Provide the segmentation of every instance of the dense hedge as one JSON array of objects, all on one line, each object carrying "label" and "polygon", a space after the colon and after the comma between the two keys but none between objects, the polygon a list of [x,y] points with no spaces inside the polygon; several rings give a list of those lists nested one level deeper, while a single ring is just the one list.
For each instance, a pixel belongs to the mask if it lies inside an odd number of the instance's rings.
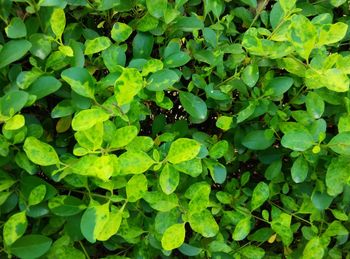
[{"label": "dense hedge", "polygon": [[1,29],[0,34],[0,128],[0,228],[3,234],[0,238],[0,257],[69,259],[92,258],[264,258],[350,258],[350,101],[349,86],[350,62],[349,3],[345,0],[233,0],[0,0]]}]

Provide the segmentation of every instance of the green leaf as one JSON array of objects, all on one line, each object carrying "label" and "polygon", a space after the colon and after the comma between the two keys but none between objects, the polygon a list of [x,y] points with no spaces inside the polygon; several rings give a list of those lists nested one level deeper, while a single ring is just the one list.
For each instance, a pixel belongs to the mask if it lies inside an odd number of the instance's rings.
[{"label": "green leaf", "polygon": [[48,144],[43,142],[42,142],[34,137],[27,137],[24,143],[23,149],[30,160],[34,163],[43,166],[56,165],[60,163],[60,161],[56,152],[54,148]]},{"label": "green leaf", "polygon": [[154,17],[156,18],[160,18],[163,17],[166,11],[167,7],[167,0],[146,0],[146,4],[148,12]]},{"label": "green leaf", "polygon": [[185,237],[185,227],[184,223],[178,223],[180,224],[175,224],[166,229],[162,237],[161,242],[163,249],[168,250],[172,250],[179,247],[184,243]]},{"label": "green leaf", "polygon": [[350,159],[341,156],[337,158],[333,158],[327,169],[325,182],[326,182],[327,189],[327,193],[332,196],[336,196],[342,193],[344,187],[348,181],[350,174],[349,176],[350,168]]},{"label": "green leaf", "polygon": [[291,229],[291,215],[285,213],[281,213],[279,216],[274,219],[273,220],[271,223],[271,228],[280,236],[282,241],[284,245],[289,246],[293,241],[293,233]]},{"label": "green leaf", "polygon": [[94,82],[93,78],[90,74],[87,69],[79,67],[72,67],[63,71],[61,74],[62,79],[68,83],[72,88],[73,91],[82,96],[94,99]]},{"label": "green leaf", "polygon": [[28,198],[28,206],[32,206],[38,204],[44,200],[46,193],[46,186],[43,184],[37,186],[33,189],[32,189]]},{"label": "green leaf", "polygon": [[103,181],[108,181],[109,179],[112,175],[114,171],[114,160],[112,159],[112,155],[103,155],[99,157],[98,157],[94,160],[92,165],[88,168],[86,168],[86,173],[87,171],[89,176],[90,175],[98,178],[102,180]]},{"label": "green leaf", "polygon": [[2,68],[20,59],[29,51],[32,46],[32,45],[29,41],[25,40],[11,40],[5,43],[0,51],[0,68]]},{"label": "green leaf", "polygon": [[221,116],[217,119],[216,123],[216,127],[217,127],[225,131],[226,131],[233,127],[233,117],[225,116]]},{"label": "green leaf", "polygon": [[65,56],[72,57],[74,56],[74,52],[72,48],[70,46],[66,46],[62,45],[60,46],[58,47],[60,48],[58,48],[60,52],[62,52]]},{"label": "green leaf", "polygon": [[103,110],[99,108],[93,108],[91,109],[83,110],[77,113],[74,117],[72,121],[72,126],[73,130],[77,131],[81,131],[86,130],[92,127],[98,123],[103,122],[109,119],[109,114],[108,114]]},{"label": "green leaf", "polygon": [[32,46],[30,49],[31,54],[43,60],[50,54],[51,50],[51,42],[48,35],[39,33],[34,33],[36,34],[32,34],[29,39],[32,45]]},{"label": "green leaf", "polygon": [[133,40],[132,44],[133,50],[133,57],[136,58],[147,58],[151,55],[153,48],[154,40],[152,35],[147,33],[140,32],[139,31]]},{"label": "green leaf", "polygon": [[188,205],[189,207],[189,213],[193,214],[201,211],[207,208],[209,204],[209,197],[211,190],[210,186],[208,183],[204,182],[197,182],[199,183],[192,184],[187,190],[184,197],[192,199],[191,200]]},{"label": "green leaf", "polygon": [[238,241],[240,241],[246,238],[250,232],[251,228],[251,220],[250,216],[247,216],[239,221],[236,226],[232,235],[233,240]]},{"label": "green leaf", "polygon": [[7,93],[2,97],[0,99],[0,116],[4,116],[9,118],[6,119],[9,119],[23,108],[27,102],[29,97],[28,93],[27,93],[23,91],[14,90]]},{"label": "green leaf", "polygon": [[179,184],[180,176],[179,172],[170,164],[166,164],[162,170],[159,177],[159,183],[163,192],[166,194],[170,194],[174,192]]},{"label": "green leaf", "polygon": [[22,128],[25,124],[25,117],[23,115],[17,114],[8,120],[6,122],[3,128],[3,129],[8,130],[16,130]]},{"label": "green leaf", "polygon": [[330,0],[331,5],[333,5],[335,7],[339,7],[340,6],[346,2],[346,0]]},{"label": "green leaf", "polygon": [[127,200],[130,202],[135,202],[142,198],[143,196],[147,191],[148,185],[147,179],[144,174],[140,174],[138,175],[133,175],[127,183],[126,188]]},{"label": "green leaf", "polygon": [[112,206],[112,209],[109,215],[108,221],[106,222],[101,230],[96,237],[97,240],[102,241],[106,241],[110,239],[111,237],[117,233],[120,227],[123,218],[123,214],[124,206],[118,210],[115,206]]},{"label": "green leaf", "polygon": [[279,0],[279,3],[285,14],[289,13],[291,11],[295,8],[296,0]]},{"label": "green leaf", "polygon": [[9,217],[5,223],[3,229],[3,238],[5,245],[10,246],[25,233],[28,224],[25,211],[24,211],[13,214]]},{"label": "green leaf", "polygon": [[214,159],[218,159],[224,156],[227,152],[229,148],[229,144],[228,141],[224,140],[221,140],[213,145],[209,150],[209,156]]},{"label": "green leaf", "polygon": [[242,140],[242,145],[252,150],[264,150],[268,148],[275,142],[275,138],[272,130],[254,130],[249,132],[245,135]]},{"label": "green leaf", "polygon": [[179,247],[179,251],[183,254],[187,256],[198,256],[203,250],[200,248],[184,243],[180,246],[182,247]]},{"label": "green leaf", "polygon": [[155,59],[149,59],[144,65],[142,69],[142,76],[146,76],[150,73],[154,73],[163,69],[163,62],[161,60]]},{"label": "green leaf", "polygon": [[118,43],[122,42],[128,39],[132,32],[132,28],[128,25],[124,23],[116,22],[113,26],[111,32],[111,38]]},{"label": "green leaf", "polygon": [[306,97],[305,102],[307,110],[307,112],[311,115],[316,119],[322,118],[321,117],[325,108],[325,104],[323,100],[319,95],[314,92],[309,92],[307,96]]},{"label": "green leaf", "polygon": [[38,258],[45,254],[50,248],[52,241],[51,239],[43,235],[31,234],[32,235],[27,235],[22,237],[12,244],[11,249],[11,253],[20,258]]},{"label": "green leaf", "polygon": [[326,236],[332,237],[333,236],[343,236],[348,235],[349,231],[343,226],[341,222],[335,220],[330,224],[329,225],[324,234]]},{"label": "green leaf", "polygon": [[282,95],[290,89],[294,82],[294,81],[292,78],[288,77],[276,77],[269,81],[265,89],[265,92],[270,93],[272,93],[268,95],[275,96],[280,96]]},{"label": "green leaf", "polygon": [[297,151],[304,151],[310,148],[313,144],[314,143],[312,135],[305,129],[306,130],[299,131],[301,132],[295,131],[289,132],[282,137],[281,144],[286,148],[288,148]]},{"label": "green leaf", "polygon": [[98,37],[91,40],[86,40],[85,45],[85,49],[84,54],[87,55],[91,55],[102,51],[106,49],[112,44],[109,38],[104,36],[100,37]]},{"label": "green leaf", "polygon": [[329,90],[337,92],[345,92],[349,90],[349,87],[350,81],[347,75],[345,74],[340,70],[336,68],[332,68],[325,71],[324,75],[321,79],[321,80],[325,80],[324,82],[322,81],[324,86],[328,88]]},{"label": "green leaf", "polygon": [[308,163],[304,157],[303,156],[299,156],[294,162],[291,169],[291,174],[292,178],[295,183],[300,183],[304,182],[308,174]]},{"label": "green leaf", "polygon": [[291,19],[290,27],[288,36],[290,41],[299,55],[306,60],[308,60],[310,54],[316,44],[317,38],[317,32],[315,27],[305,16],[301,15],[293,15]]},{"label": "green leaf", "polygon": [[253,211],[262,206],[268,199],[270,194],[269,190],[269,186],[265,183],[263,182],[259,182],[256,186],[253,191],[251,202],[251,210]]},{"label": "green leaf", "polygon": [[157,28],[158,24],[159,24],[159,20],[151,15],[151,14],[147,12],[142,18],[138,20],[137,26],[137,30],[140,31],[144,32],[151,31]]},{"label": "green leaf", "polygon": [[75,110],[70,100],[64,100],[60,102],[52,109],[51,113],[51,117],[54,118],[59,118],[68,116],[74,113]]},{"label": "green leaf", "polygon": [[177,196],[173,193],[169,195],[164,194],[163,192],[154,191],[152,192],[148,192],[144,195],[143,199],[147,201],[152,208],[159,211],[165,212],[169,211],[178,206],[179,206]]},{"label": "green leaf", "polygon": [[333,197],[330,196],[326,193],[322,193],[317,191],[312,194],[311,199],[314,206],[315,207],[319,210],[323,210],[328,209],[331,204],[333,200]]},{"label": "green leaf", "polygon": [[257,82],[259,78],[259,70],[256,62],[245,67],[242,73],[242,79],[245,84],[251,88],[254,87]]},{"label": "green leaf", "polygon": [[188,63],[191,59],[191,58],[187,53],[180,51],[179,52],[173,53],[169,55],[164,58],[164,63],[166,67],[170,68],[174,68],[178,67],[183,66]]},{"label": "green leaf", "polygon": [[60,8],[55,8],[51,16],[50,21],[51,28],[55,35],[56,35],[56,39],[60,39],[64,31],[66,24],[66,19],[64,10]]},{"label": "green leaf", "polygon": [[154,73],[148,78],[147,83],[147,89],[151,91],[159,91],[166,90],[171,87],[178,81],[179,81],[179,76],[173,71],[168,69],[164,69]]},{"label": "green leaf", "polygon": [[119,106],[120,106],[131,103],[136,95],[138,94],[143,87],[143,80],[141,75],[138,71],[137,69],[131,68],[124,68],[122,73],[118,79],[116,81],[114,86],[114,90],[115,96]]},{"label": "green leaf", "polygon": [[79,131],[74,134],[74,136],[80,146],[89,150],[90,151],[95,151],[98,149],[100,149],[103,142],[103,136],[104,130],[102,121],[95,124],[95,125],[88,129]]},{"label": "green leaf", "polygon": [[176,164],[174,164],[175,169],[181,172],[189,175],[193,177],[198,177],[202,172],[203,171],[202,166],[201,159],[196,158]]},{"label": "green leaf", "polygon": [[303,251],[303,259],[316,259],[323,258],[324,254],[324,248],[322,244],[322,242],[318,236],[316,236],[309,240],[305,247]]},{"label": "green leaf", "polygon": [[244,121],[250,117],[254,112],[256,108],[256,103],[254,102],[249,102],[248,106],[239,112],[238,111],[237,118],[237,123],[240,123]]},{"label": "green leaf", "polygon": [[36,95],[37,100],[49,95],[59,90],[62,85],[60,81],[55,78],[51,76],[41,76],[43,77],[39,77],[28,89],[27,92],[32,95]]},{"label": "green leaf", "polygon": [[120,165],[121,174],[140,174],[148,170],[154,163],[154,162],[145,152],[139,151],[134,151],[130,150],[120,155],[119,160],[119,167]]},{"label": "green leaf", "polygon": [[[219,19],[220,16],[224,10],[224,2],[221,0],[206,0],[204,1],[205,11],[205,15],[207,15],[210,11],[214,14],[217,19]],[[255,1],[255,8],[256,6],[256,0],[244,0],[246,3],[249,2],[251,3]]]},{"label": "green leaf", "polygon": [[110,216],[109,209],[109,202],[102,205],[96,204],[90,204],[90,206],[86,209],[81,218],[80,227],[81,232],[86,239],[91,243],[95,243],[97,238],[99,235],[104,229],[105,223],[106,225],[108,221]]},{"label": "green leaf", "polygon": [[343,132],[338,134],[331,139],[327,145],[327,146],[335,152],[342,155],[350,155],[350,132]]},{"label": "green leaf", "polygon": [[200,150],[201,146],[198,142],[192,139],[184,138],[180,138],[176,140],[171,144],[167,157],[167,160],[172,163],[174,164],[178,164],[182,162],[190,160],[196,157],[198,154]]},{"label": "green leaf", "polygon": [[189,222],[190,225],[193,230],[199,233],[204,237],[208,238],[213,237],[217,235],[219,231],[219,227],[212,214],[206,209],[200,212],[194,213],[190,215]]},{"label": "green leaf", "polygon": [[319,46],[332,44],[341,41],[345,36],[348,29],[348,25],[344,23],[340,22],[338,22],[334,24],[324,24],[319,27],[319,31],[317,45]]},{"label": "green leaf", "polygon": [[138,133],[138,130],[136,126],[130,125],[132,126],[127,126],[117,129],[114,134],[113,138],[109,146],[111,148],[119,148],[123,147],[127,145],[134,140]]},{"label": "green leaf", "polygon": [[189,92],[180,92],[179,97],[180,97],[180,101],[186,112],[194,118],[201,120],[205,120],[207,117],[207,106],[205,102],[199,97]]},{"label": "green leaf", "polygon": [[288,58],[288,57],[282,59],[283,68],[287,70],[287,71],[300,77],[305,77],[306,68],[303,63],[299,60],[295,58]]},{"label": "green leaf", "polygon": [[251,259],[259,259],[264,258],[265,254],[265,253],[264,249],[261,248],[256,246],[250,245],[242,248],[239,252],[244,258]]},{"label": "green leaf", "polygon": [[5,29],[6,34],[8,38],[12,38],[12,39],[25,37],[27,33],[27,30],[25,25],[23,21],[18,17],[15,17],[11,19],[11,21]]},{"label": "green leaf", "polygon": [[55,215],[63,217],[66,217],[75,215],[79,213],[86,208],[85,204],[79,199],[73,196],[61,195],[60,196],[56,196],[50,199],[48,203],[48,206],[51,212]]}]

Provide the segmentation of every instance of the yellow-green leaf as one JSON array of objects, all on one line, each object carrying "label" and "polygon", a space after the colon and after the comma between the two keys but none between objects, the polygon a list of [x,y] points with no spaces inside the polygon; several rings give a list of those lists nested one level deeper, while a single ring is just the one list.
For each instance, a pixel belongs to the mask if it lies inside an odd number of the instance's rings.
[{"label": "yellow-green leaf", "polygon": [[28,224],[25,211],[23,211],[12,215],[12,216],[8,218],[4,225],[3,230],[3,238],[4,242],[8,247],[12,244],[19,238],[24,234]]},{"label": "yellow-green leaf", "polygon": [[27,137],[24,143],[23,147],[25,152],[30,160],[34,163],[39,165],[46,166],[58,164],[60,162],[57,154],[54,148],[50,145],[46,143],[42,142],[34,137]]},{"label": "yellow-green leaf", "polygon": [[7,120],[4,126],[4,129],[7,130],[15,130],[19,129],[23,127],[25,123],[25,119],[23,115],[18,114]]},{"label": "yellow-green leaf", "polygon": [[91,108],[93,109],[83,110],[81,111],[75,115],[72,121],[72,126],[73,130],[77,131],[81,131],[86,130],[92,127],[96,124],[100,122],[103,122],[109,119],[109,114],[104,111],[104,110],[97,108]]},{"label": "yellow-green leaf", "polygon": [[137,69],[133,68],[124,68],[122,73],[115,83],[114,90],[115,95],[118,105],[120,106],[131,103],[135,97],[143,87],[143,80],[141,75]]},{"label": "yellow-green leaf", "polygon": [[51,16],[50,22],[51,28],[54,33],[56,36],[56,38],[61,38],[62,35],[64,31],[66,23],[66,19],[64,10],[60,8],[55,8]]},{"label": "yellow-green leaf", "polygon": [[185,237],[185,228],[183,223],[178,223],[180,224],[175,224],[166,229],[162,237],[161,242],[163,249],[168,250],[172,250],[179,247],[183,244]]},{"label": "yellow-green leaf", "polygon": [[180,138],[176,140],[171,144],[168,154],[167,159],[167,160],[174,164],[176,164],[193,159],[197,156],[200,150],[201,146],[198,142],[192,139],[184,138]]}]

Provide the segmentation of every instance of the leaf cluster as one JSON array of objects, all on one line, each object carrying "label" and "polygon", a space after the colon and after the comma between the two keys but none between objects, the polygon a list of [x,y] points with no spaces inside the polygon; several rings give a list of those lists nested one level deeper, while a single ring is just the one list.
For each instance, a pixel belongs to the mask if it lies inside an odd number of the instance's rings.
[{"label": "leaf cluster", "polygon": [[350,98],[349,3],[345,0],[234,0],[1,0],[0,5],[0,230],[0,257],[35,258],[103,258],[108,259],[131,258],[330,258],[335,259],[350,258]]}]

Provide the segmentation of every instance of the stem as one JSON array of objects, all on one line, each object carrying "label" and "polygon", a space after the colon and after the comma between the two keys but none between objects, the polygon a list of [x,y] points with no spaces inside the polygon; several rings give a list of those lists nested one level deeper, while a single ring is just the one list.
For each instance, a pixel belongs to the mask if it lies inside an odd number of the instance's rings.
[{"label": "stem", "polygon": [[257,12],[253,20],[248,29],[251,28],[259,17],[262,12],[265,8],[269,1],[270,0],[265,0],[262,5],[257,8]]},{"label": "stem", "polygon": [[81,241],[78,241],[87,259],[90,259],[90,257],[87,252],[84,246]]},{"label": "stem", "polygon": [[306,220],[303,218],[298,216],[294,213],[290,213],[290,212],[283,208],[271,201],[269,201],[270,205],[274,206],[280,209],[281,210],[282,210],[286,213],[306,223],[310,225],[312,225],[312,223],[310,221]]}]

